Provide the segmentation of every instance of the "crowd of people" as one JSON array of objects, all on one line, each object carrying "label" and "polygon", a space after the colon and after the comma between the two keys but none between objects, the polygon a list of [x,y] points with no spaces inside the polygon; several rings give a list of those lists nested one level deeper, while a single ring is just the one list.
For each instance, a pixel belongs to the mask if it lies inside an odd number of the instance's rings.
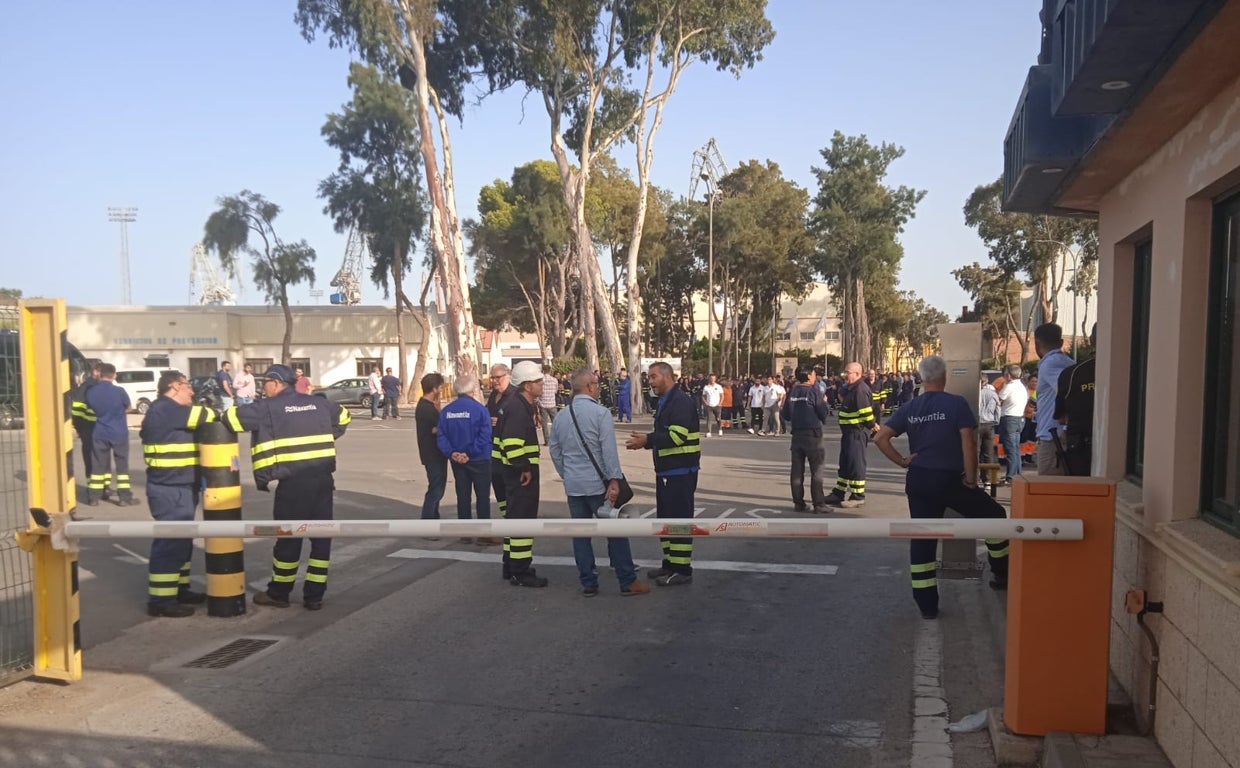
[{"label": "crowd of people", "polygon": [[[656,362],[637,381],[654,417],[650,429],[628,433],[625,449],[650,451],[655,473],[656,517],[682,518],[693,513],[703,438],[742,430],[759,437],[790,433],[790,488],[795,512],[817,514],[866,504],[867,449],[872,441],[889,460],[908,470],[906,493],[913,518],[940,517],[948,507],[970,517],[1002,517],[1003,510],[987,493],[978,466],[991,461],[995,441],[1004,445],[1008,482],[1021,472],[1020,432],[1031,429],[1038,474],[1088,474],[1093,392],[1092,361],[1078,364],[1065,354],[1060,328],[1048,323],[1034,332],[1040,358],[1038,375],[1025,377],[1020,366],[1009,366],[998,377],[982,377],[977,413],[964,397],[946,392],[946,364],[937,355],[923,359],[916,372],[880,373],[851,361],[837,377],[803,364],[790,375],[677,377],[668,363]],[[627,402],[633,385],[625,370],[613,378],[585,368],[556,377],[549,366],[528,362],[492,366],[486,389],[474,376],[462,375],[451,384],[456,397],[441,407],[442,375],[427,373],[414,413],[417,447],[428,481],[420,515],[438,520],[449,469],[455,478],[458,519],[490,519],[492,494],[500,517],[515,520],[539,517],[543,446],[562,480],[572,518],[613,517],[632,496],[619,459],[615,424],[633,421]],[[298,390],[305,377],[287,366],[274,365],[251,382],[249,368],[234,380],[223,367],[221,389],[232,396],[218,409],[198,402],[184,374],[167,370],[158,381],[159,397],[144,417],[141,432],[151,514],[158,520],[193,520],[202,485],[196,430],[216,419],[232,432],[251,434],[251,467],[260,492],[276,484],[273,514],[276,520],[331,519],[337,442],[351,422],[349,412],[336,403]],[[128,473],[127,395],[114,383],[115,367],[101,363],[73,396],[73,420],[83,438],[88,478],[87,505],[106,499],[113,481],[119,504],[135,503]],[[151,551],[148,611],[152,616],[185,617],[206,597],[189,589],[190,555],[184,540],[154,540]],[[501,578],[512,586],[540,588],[549,583],[534,567],[534,540],[528,536],[464,538],[463,543],[502,547]],[[291,537],[275,543],[271,581],[253,602],[269,607],[288,608],[300,566],[302,541]],[[662,562],[647,578],[666,588],[693,583],[693,538],[670,535],[661,539]],[[934,542],[917,540],[910,550],[913,594],[924,618],[938,616]],[[331,539],[311,538],[301,602],[310,611],[322,608],[330,559]],[[651,586],[638,578],[627,539],[608,539],[608,549],[621,596],[647,594]],[[582,595],[599,595],[598,571],[589,539],[573,540]],[[841,433],[837,480],[826,492],[824,427],[833,413]],[[1006,588],[1006,541],[987,541],[995,589]],[[891,440],[907,433],[910,453],[902,456]],[[375,368],[376,386],[391,388]],[[803,487],[809,466],[810,503]]]}]

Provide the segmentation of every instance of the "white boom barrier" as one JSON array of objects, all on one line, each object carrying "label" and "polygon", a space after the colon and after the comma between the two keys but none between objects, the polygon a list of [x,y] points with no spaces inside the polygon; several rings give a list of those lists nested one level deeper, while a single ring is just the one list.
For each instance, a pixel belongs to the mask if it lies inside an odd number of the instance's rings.
[{"label": "white boom barrier", "polygon": [[332,538],[456,536],[461,537],[718,537],[741,538],[864,538],[1003,539],[1075,541],[1083,539],[1083,522],[1078,519],[843,519],[839,520],[699,518],[463,520],[389,520],[195,521],[173,522],[143,521],[70,521],[62,514],[53,526],[53,542],[60,548],[73,549],[78,538],[265,538],[298,537]]}]

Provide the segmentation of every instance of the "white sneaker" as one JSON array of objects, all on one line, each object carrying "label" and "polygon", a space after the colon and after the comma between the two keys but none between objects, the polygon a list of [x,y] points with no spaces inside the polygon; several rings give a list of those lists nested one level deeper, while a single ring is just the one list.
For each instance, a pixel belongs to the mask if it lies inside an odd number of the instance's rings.
[{"label": "white sneaker", "polygon": [[711,436],[711,432],[707,432],[703,434],[702,437],[706,438]]},{"label": "white sneaker", "polygon": [[747,428],[747,432],[752,435],[755,434],[754,429],[750,428]]}]

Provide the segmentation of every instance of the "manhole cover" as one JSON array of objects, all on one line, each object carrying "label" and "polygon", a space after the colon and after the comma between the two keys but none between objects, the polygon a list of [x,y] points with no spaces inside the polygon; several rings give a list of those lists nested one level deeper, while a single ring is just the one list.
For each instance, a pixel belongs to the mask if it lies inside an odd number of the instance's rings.
[{"label": "manhole cover", "polygon": [[279,642],[273,639],[242,638],[231,642],[222,647],[208,653],[183,665],[188,668],[195,668],[218,669],[226,668],[255,654]]}]

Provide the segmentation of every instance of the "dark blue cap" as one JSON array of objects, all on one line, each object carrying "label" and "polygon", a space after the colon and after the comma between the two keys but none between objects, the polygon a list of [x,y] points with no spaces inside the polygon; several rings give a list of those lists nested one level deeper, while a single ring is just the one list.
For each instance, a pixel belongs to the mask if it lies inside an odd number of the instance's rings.
[{"label": "dark blue cap", "polygon": [[287,384],[295,384],[296,378],[294,371],[290,367],[280,364],[276,364],[269,367],[263,375],[263,379],[271,379],[281,381]]}]

